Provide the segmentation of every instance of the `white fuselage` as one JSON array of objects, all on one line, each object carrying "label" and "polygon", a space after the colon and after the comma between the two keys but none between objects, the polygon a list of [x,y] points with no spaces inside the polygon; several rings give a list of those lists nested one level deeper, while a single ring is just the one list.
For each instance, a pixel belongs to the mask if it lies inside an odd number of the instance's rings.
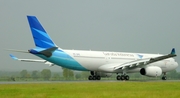
[{"label": "white fuselage", "polygon": [[[140,59],[151,58],[161,56],[160,54],[153,54],[135,53],[121,52],[117,52],[99,51],[95,51],[77,50],[62,50],[72,57],[78,62],[85,68],[91,71],[103,71],[98,68],[102,66],[102,65],[111,64],[108,67],[112,68],[114,63],[115,65],[116,63],[121,64],[132,61]],[[173,58],[169,58],[169,59],[162,60],[148,65],[146,66],[157,66],[161,68],[163,72],[171,71],[172,70],[176,69],[178,65]],[[142,68],[140,67],[136,67],[138,68],[131,69],[126,72],[140,72],[138,71]],[[112,71],[104,71],[107,72],[114,72]],[[121,72],[121,70],[118,71]]]}]

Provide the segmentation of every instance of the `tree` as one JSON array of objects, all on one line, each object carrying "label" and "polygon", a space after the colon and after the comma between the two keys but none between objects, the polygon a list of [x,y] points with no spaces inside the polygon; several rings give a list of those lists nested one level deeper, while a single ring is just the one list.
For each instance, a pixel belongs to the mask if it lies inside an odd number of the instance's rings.
[{"label": "tree", "polygon": [[167,73],[167,76],[170,80],[170,78],[173,79],[178,79],[178,74],[176,70],[172,70],[174,71],[171,71]]},{"label": "tree", "polygon": [[178,71],[177,75],[177,79],[180,79],[180,73]]},{"label": "tree", "polygon": [[72,70],[65,68],[63,68],[63,77],[67,79],[67,78],[71,78],[74,77],[74,72]]},{"label": "tree", "polygon": [[45,80],[49,80],[51,77],[51,71],[48,69],[43,69],[41,72],[42,78]]},{"label": "tree", "polygon": [[38,71],[34,70],[36,71],[33,71],[31,77],[35,80],[36,78],[37,80],[39,76],[38,75]]},{"label": "tree", "polygon": [[53,80],[60,80],[60,75],[58,73],[54,73],[52,77]]},{"label": "tree", "polygon": [[76,79],[80,79],[81,78],[81,74],[80,73],[76,73],[75,76]]},{"label": "tree", "polygon": [[87,79],[90,74],[90,72],[84,71],[82,71],[81,74],[82,78],[83,78]]},{"label": "tree", "polygon": [[28,74],[27,70],[22,70],[20,73],[21,78],[26,78],[27,74]]}]

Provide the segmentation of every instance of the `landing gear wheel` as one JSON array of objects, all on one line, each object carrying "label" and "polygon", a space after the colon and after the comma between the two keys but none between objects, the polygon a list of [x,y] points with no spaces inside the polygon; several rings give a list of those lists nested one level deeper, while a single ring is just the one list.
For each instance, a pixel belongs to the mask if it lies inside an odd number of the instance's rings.
[{"label": "landing gear wheel", "polygon": [[96,80],[97,79],[96,76],[93,76],[93,80]]},{"label": "landing gear wheel", "polygon": [[167,80],[166,73],[167,72],[163,72],[163,75],[162,80]]},{"label": "landing gear wheel", "polygon": [[162,80],[167,80],[167,78],[168,77],[164,76],[163,75]]},{"label": "landing gear wheel", "polygon": [[119,74],[116,78],[117,80],[121,80],[121,76]]},{"label": "landing gear wheel", "polygon": [[89,76],[88,78],[89,80],[93,80],[93,76]]},{"label": "landing gear wheel", "polygon": [[123,75],[121,75],[121,80],[125,80],[125,76]]},{"label": "landing gear wheel", "polygon": [[129,80],[129,76],[127,74],[125,77],[125,80]]},{"label": "landing gear wheel", "polygon": [[96,80],[101,80],[101,77],[100,76],[96,76]]}]

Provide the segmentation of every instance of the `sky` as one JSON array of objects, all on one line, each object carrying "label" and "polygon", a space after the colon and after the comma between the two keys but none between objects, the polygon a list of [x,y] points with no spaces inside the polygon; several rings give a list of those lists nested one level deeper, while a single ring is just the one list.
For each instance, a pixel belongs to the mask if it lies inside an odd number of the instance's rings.
[{"label": "sky", "polygon": [[[39,63],[34,63],[20,62],[13,60],[9,57],[9,54],[12,54],[20,58],[40,59],[30,54],[21,53],[17,53],[4,50],[7,49],[15,49],[26,50],[34,48],[34,44],[29,27],[26,16],[31,15],[36,16],[53,40],[60,48],[65,49],[72,49],[95,50],[126,52],[153,53],[168,54],[172,48],[176,48],[177,55],[179,55],[180,47],[180,9],[180,0],[112,0],[52,0],[54,1],[46,0],[1,0],[0,3],[0,52],[1,63],[0,66],[0,70],[7,71],[14,71],[26,69],[27,70],[36,70],[49,69],[53,71],[60,71],[62,67],[56,66],[50,67],[47,65]],[[178,56],[175,58],[178,63],[180,63],[180,57]],[[179,72],[180,71],[180,67],[178,67]]]}]

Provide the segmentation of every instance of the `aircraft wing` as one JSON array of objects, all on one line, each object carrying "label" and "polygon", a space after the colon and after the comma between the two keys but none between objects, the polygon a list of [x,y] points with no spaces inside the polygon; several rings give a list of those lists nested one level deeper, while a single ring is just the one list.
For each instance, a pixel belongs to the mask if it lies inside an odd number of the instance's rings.
[{"label": "aircraft wing", "polygon": [[12,59],[26,62],[37,62],[47,64],[50,66],[53,66],[54,64],[45,60],[41,60],[33,59],[20,59],[11,54],[10,55],[10,56]]},{"label": "aircraft wing", "polygon": [[147,65],[155,62],[163,60],[169,58],[177,56],[175,53],[175,49],[173,48],[170,54],[165,55],[152,58],[149,58],[136,60],[129,62],[124,63],[114,67],[114,71],[120,69],[124,70],[127,69],[133,68],[138,66],[139,67]]}]

